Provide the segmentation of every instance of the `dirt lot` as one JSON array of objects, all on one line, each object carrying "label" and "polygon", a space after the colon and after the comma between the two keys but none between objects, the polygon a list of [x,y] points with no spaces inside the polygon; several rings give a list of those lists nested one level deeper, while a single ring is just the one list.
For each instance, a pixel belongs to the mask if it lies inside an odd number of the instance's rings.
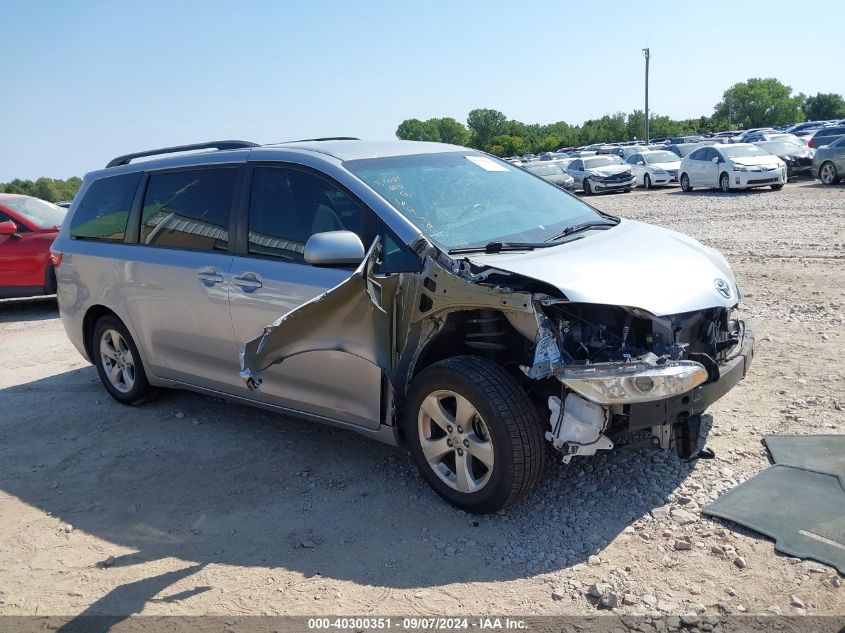
[{"label": "dirt lot", "polygon": [[[628,450],[549,467],[538,491],[527,501],[499,515],[474,517],[445,506],[426,486],[402,451],[370,442],[354,435],[187,393],[173,391],[138,409],[115,404],[66,338],[52,299],[0,304],[0,614],[456,614],[583,614],[597,610],[587,595],[591,583],[607,582],[620,597],[619,612],[792,613],[845,614],[845,586],[831,568],[776,555],[771,542],[699,514],[700,506],[768,465],[760,437],[770,432],[845,433],[845,189],[806,183],[771,192],[682,194],[677,189],[590,198],[590,202],[607,211],[684,231],[723,252],[733,265],[745,295],[743,312],[758,328],[758,350],[750,376],[712,409],[710,444],[718,458],[689,465],[666,453]],[[658,509],[668,504],[690,512],[692,521],[681,526]],[[676,540],[687,540],[691,549],[675,550]]]}]

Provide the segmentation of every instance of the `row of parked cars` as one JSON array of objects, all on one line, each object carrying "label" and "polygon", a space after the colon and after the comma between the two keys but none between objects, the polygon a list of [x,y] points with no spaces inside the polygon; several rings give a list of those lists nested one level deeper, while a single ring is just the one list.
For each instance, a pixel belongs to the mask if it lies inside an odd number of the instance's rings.
[{"label": "row of parked cars", "polygon": [[811,132],[810,137],[770,128],[744,131],[731,137],[713,135],[708,138],[697,136],[678,137],[648,144],[637,142],[592,145],[581,148],[566,148],[536,156],[511,157],[506,160],[566,189],[583,191],[585,195],[613,191],[627,192],[638,185],[647,189],[678,183],[685,192],[695,188],[718,188],[724,191],[766,186],[778,190],[791,178],[804,176],[818,178],[826,185],[838,184],[845,169],[845,125],[825,125],[814,128],[801,127],[797,132]]}]

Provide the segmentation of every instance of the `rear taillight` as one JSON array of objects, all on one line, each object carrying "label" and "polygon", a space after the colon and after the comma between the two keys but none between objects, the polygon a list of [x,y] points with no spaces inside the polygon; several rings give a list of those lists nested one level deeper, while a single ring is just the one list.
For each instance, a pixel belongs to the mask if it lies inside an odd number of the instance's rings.
[{"label": "rear taillight", "polygon": [[814,145],[814,144],[813,140],[809,140],[808,143],[808,147],[812,148]]},{"label": "rear taillight", "polygon": [[50,260],[52,264],[57,269],[61,264],[63,256],[62,252],[51,250],[50,253]]}]

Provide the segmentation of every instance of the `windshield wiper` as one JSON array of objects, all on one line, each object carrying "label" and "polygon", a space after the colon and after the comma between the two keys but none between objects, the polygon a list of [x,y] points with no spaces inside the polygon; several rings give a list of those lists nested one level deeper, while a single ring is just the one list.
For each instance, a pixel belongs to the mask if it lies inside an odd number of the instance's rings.
[{"label": "windshield wiper", "polygon": [[567,228],[561,233],[553,237],[549,238],[546,242],[554,242],[580,232],[590,229],[607,229],[616,226],[618,222],[614,223],[604,222],[596,222],[592,221],[574,225]]},{"label": "windshield wiper", "polygon": [[494,241],[482,246],[461,247],[448,250],[449,255],[455,254],[474,253],[494,254],[506,251],[512,251],[533,250],[539,248],[546,248],[559,245],[555,243],[545,242],[534,243],[532,242],[508,242]]}]

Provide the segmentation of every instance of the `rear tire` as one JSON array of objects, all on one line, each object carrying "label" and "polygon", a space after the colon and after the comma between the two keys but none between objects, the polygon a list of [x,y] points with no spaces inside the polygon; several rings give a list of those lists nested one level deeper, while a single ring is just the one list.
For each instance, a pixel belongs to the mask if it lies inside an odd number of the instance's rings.
[{"label": "rear tire", "polygon": [[731,189],[730,184],[730,179],[729,175],[724,171],[720,176],[719,182],[719,186],[722,192],[726,193],[730,193]]},{"label": "rear tire", "polygon": [[508,506],[525,497],[535,488],[542,475],[545,454],[542,423],[537,410],[517,381],[500,366],[487,359],[470,356],[456,356],[436,363],[423,370],[412,382],[406,401],[403,430],[412,457],[424,479],[440,496],[453,505],[471,513],[491,513]]},{"label": "rear tire", "polygon": [[153,391],[147,379],[138,349],[124,324],[115,315],[105,315],[98,320],[92,333],[91,348],[95,366],[104,385],[112,397],[120,403],[130,405],[140,404],[150,397]]},{"label": "rear tire", "polygon": [[680,179],[680,183],[682,191],[689,192],[693,191],[693,187],[690,184],[688,175],[686,173],[682,173]]},{"label": "rear tire", "polygon": [[588,179],[585,178],[583,182],[583,189],[584,195],[592,195],[593,191]]},{"label": "rear tire", "polygon": [[824,185],[834,185],[840,183],[840,177],[834,164],[830,161],[823,163],[819,171],[819,178]]},{"label": "rear tire", "polygon": [[45,279],[44,294],[49,295],[56,294],[57,288],[57,283],[55,269],[52,264],[53,263],[48,262],[46,271],[45,272]]}]

